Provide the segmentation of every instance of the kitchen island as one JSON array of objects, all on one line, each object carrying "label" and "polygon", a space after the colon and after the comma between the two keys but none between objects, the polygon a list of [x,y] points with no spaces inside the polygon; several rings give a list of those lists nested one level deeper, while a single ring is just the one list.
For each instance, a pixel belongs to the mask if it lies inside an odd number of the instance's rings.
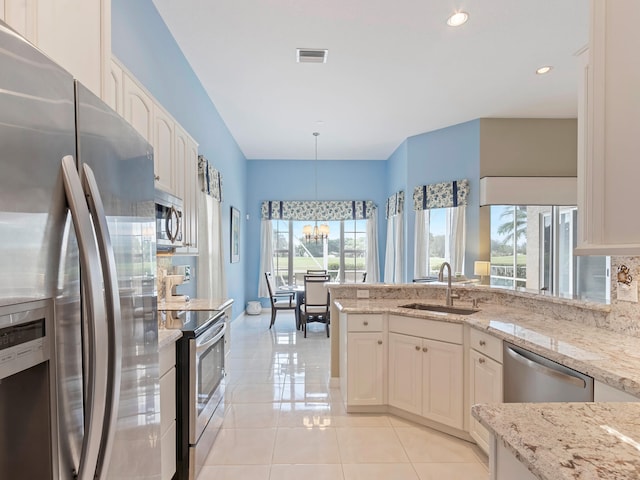
[{"label": "kitchen island", "polygon": [[[608,329],[611,306],[476,287],[461,287],[454,289],[462,296],[454,305],[471,308],[473,300],[480,300],[479,311],[468,316],[410,309],[403,306],[413,303],[443,304],[442,288],[435,286],[391,286],[369,287],[368,299],[358,298],[357,287],[350,291],[347,287],[331,290],[336,311],[340,313],[340,321],[354,315],[381,315],[386,318],[421,318],[427,320],[462,324],[471,331],[478,331],[515,344],[594,378],[596,385],[595,403],[486,404],[471,406],[471,402],[466,404],[467,412],[491,433],[491,479],[518,478],[544,479],[583,478],[624,479],[640,478],[640,404],[634,402],[640,398],[640,356],[637,337]],[[520,469],[516,475],[502,476],[497,468],[496,453],[500,449],[511,457]],[[628,403],[607,403],[616,398],[630,399]]]}]

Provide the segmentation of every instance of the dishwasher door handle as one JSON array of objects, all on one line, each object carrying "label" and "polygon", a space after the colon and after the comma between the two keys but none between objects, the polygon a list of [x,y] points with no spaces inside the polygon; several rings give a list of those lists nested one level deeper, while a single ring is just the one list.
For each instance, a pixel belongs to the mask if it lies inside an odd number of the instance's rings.
[{"label": "dishwasher door handle", "polygon": [[532,360],[526,357],[507,346],[506,350],[511,357],[515,360],[526,365],[528,367],[533,369],[542,374],[555,378],[560,381],[574,385],[581,388],[586,388],[586,382],[581,378],[573,376],[546,366]]}]

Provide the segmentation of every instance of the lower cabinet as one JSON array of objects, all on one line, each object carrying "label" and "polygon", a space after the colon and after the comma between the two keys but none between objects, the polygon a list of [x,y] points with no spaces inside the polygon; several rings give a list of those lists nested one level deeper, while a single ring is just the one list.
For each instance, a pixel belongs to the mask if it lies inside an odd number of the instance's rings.
[{"label": "lower cabinet", "polygon": [[176,472],[176,393],[175,342],[160,349],[160,408],[161,440],[161,480],[171,480]]},{"label": "lower cabinet", "polygon": [[463,400],[464,396],[463,377],[463,346],[457,344],[389,332],[389,404],[396,407],[458,429],[463,429]]},{"label": "lower cabinet", "polygon": [[386,371],[386,335],[384,328],[382,315],[370,315],[358,314],[350,315],[340,314],[340,361],[341,389],[347,409],[351,406],[380,406],[385,404]]},{"label": "lower cabinet", "polygon": [[[502,403],[503,397],[502,340],[485,333],[474,329],[470,329],[469,372],[469,387],[470,405],[481,403]],[[470,434],[480,448],[488,454],[490,447],[490,433],[481,424],[471,416],[470,421]]]}]

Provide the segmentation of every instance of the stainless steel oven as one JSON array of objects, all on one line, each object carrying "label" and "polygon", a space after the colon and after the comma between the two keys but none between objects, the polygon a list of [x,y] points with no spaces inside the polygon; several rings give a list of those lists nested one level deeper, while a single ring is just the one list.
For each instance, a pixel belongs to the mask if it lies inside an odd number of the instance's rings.
[{"label": "stainless steel oven", "polygon": [[222,396],[221,385],[224,379],[224,337],[226,329],[224,314],[220,319],[207,328],[205,332],[189,341],[190,355],[189,383],[190,409],[190,444],[195,445],[209,422]]},{"label": "stainless steel oven", "polygon": [[224,409],[225,375],[225,342],[227,318],[223,311],[210,311],[199,311],[166,312],[168,324],[175,326],[180,324],[183,335],[176,344],[177,379],[177,480],[195,480],[209,453],[221,426]]}]

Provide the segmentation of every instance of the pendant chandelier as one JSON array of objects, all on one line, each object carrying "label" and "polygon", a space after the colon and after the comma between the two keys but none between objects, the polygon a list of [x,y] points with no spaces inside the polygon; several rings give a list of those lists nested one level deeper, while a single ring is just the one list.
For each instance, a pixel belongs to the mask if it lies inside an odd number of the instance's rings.
[{"label": "pendant chandelier", "polygon": [[[317,217],[317,209],[316,212],[313,228],[310,224],[304,225],[302,232],[307,243],[313,240],[317,243],[319,240],[323,241],[328,238],[330,230],[328,224],[325,223],[318,226]],[[317,208],[318,197],[317,190],[317,170],[318,148],[318,140],[319,132],[313,132],[315,139],[315,155],[314,166],[315,188],[315,194],[316,210]]]}]

